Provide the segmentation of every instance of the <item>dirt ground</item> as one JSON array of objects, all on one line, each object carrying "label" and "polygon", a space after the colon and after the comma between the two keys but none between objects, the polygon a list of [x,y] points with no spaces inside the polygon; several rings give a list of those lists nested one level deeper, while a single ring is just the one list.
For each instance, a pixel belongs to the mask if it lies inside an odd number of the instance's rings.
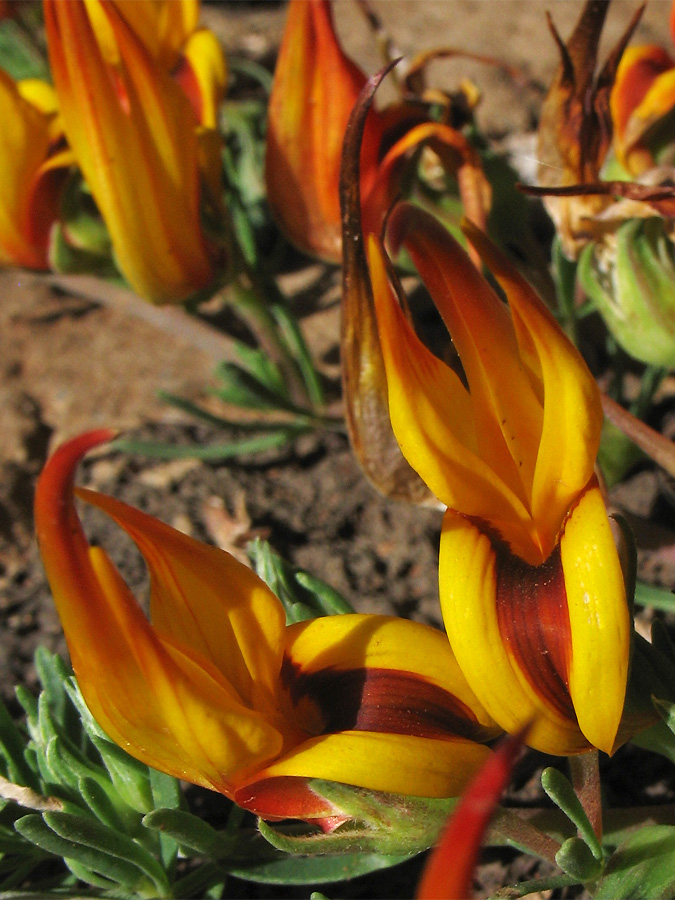
[{"label": "dirt ground", "polygon": [[[66,438],[91,427],[113,426],[134,435],[178,443],[224,441],[229,435],[196,423],[156,398],[158,389],[203,401],[225,343],[192,333],[171,319],[160,327],[138,306],[130,316],[119,291],[98,288],[93,300],[89,282],[70,282],[67,290],[56,288],[44,276],[5,270],[0,279],[0,691],[11,705],[14,683],[36,687],[31,655],[40,643],[64,653],[65,647],[34,544],[31,507],[35,480],[49,452]],[[164,462],[101,452],[83,466],[80,482],[110,493],[205,540],[217,539],[220,502],[233,513],[243,497],[252,528],[264,533],[278,552],[336,587],[361,611],[394,613],[440,624],[436,576],[440,511],[408,508],[381,498],[363,478],[344,437],[334,433],[303,437],[290,449],[223,464],[206,464],[188,460]],[[581,9],[580,1],[560,0],[550,4],[503,0],[373,0],[402,52],[446,44],[494,56],[521,67],[545,86],[556,64],[555,49],[544,20],[548,7],[564,37]],[[612,495],[636,528],[642,577],[670,587],[675,584],[675,520],[669,488],[650,466],[643,466]],[[517,90],[498,69],[455,62],[438,66],[438,83],[454,83],[467,72],[485,92],[478,119],[484,131],[500,137],[532,131],[539,95]],[[203,15],[231,51],[271,62],[280,37],[285,13],[283,3],[208,3]],[[316,281],[321,290],[306,310],[295,304],[309,343],[329,380],[338,379],[338,275],[309,262],[301,272],[283,277],[282,288],[291,296]],[[341,35],[358,62],[370,71],[380,66],[353,0],[337,0],[336,17]],[[91,538],[105,543],[132,586],[144,585],[143,569],[127,544],[92,514],[85,518]],[[508,869],[523,863],[488,855],[481,875],[483,896],[505,879],[531,876]],[[639,37],[667,44],[667,4],[652,1]],[[605,45],[613,44],[636,3],[620,0],[611,11]],[[672,384],[668,384],[657,427],[675,429]],[[520,153],[526,166],[534,146],[524,139]]]}]

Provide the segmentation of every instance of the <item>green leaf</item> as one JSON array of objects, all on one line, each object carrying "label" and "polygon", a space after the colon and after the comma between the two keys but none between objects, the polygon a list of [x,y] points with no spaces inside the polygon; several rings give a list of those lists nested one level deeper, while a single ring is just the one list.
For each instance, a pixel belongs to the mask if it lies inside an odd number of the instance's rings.
[{"label": "green leaf", "polygon": [[313,595],[313,601],[324,615],[345,614],[354,613],[354,608],[339,592],[317,577],[305,571],[296,571],[295,579],[302,589]]},{"label": "green leaf", "polygon": [[[15,824],[17,831],[30,841],[42,849],[64,859],[71,859],[118,884],[134,888],[147,877],[138,865],[99,846],[91,846],[85,829],[77,827],[77,823],[71,823],[73,827],[69,829],[66,823],[60,823],[60,828],[66,832],[65,836],[52,829],[42,816],[34,814],[19,819]],[[94,825],[93,820],[61,813],[62,815],[90,826]]]},{"label": "green leaf", "polygon": [[250,372],[235,363],[224,362],[217,367],[217,375],[221,385],[210,392],[226,402],[248,409],[269,411],[295,409],[289,404],[286,389],[281,390],[274,384],[264,383]]},{"label": "green leaf", "polygon": [[672,863],[675,856],[675,826],[645,826],[621,843],[610,859],[603,875],[597,883],[595,898],[601,900],[669,900],[675,895],[675,868]]},{"label": "green leaf", "polygon": [[122,749],[108,740],[97,737],[92,737],[93,742],[101,755],[102,760],[119,795],[128,806],[140,813],[146,813],[153,808],[153,801],[148,767],[129,755]]},{"label": "green leaf", "polygon": [[80,780],[85,779],[96,781],[101,785],[106,779],[104,770],[91,762],[64,736],[55,736],[50,738],[44,750],[45,758],[51,772],[53,784],[63,785],[78,793]]},{"label": "green leaf", "polygon": [[[134,866],[156,886],[158,890],[168,894],[168,885],[166,876],[158,862],[141,846],[130,838],[94,820],[69,813],[57,812],[45,812],[43,816],[44,823],[59,837],[87,850],[92,850]],[[78,857],[71,853],[65,855]]]},{"label": "green leaf", "polygon": [[667,612],[675,612],[675,593],[667,588],[651,585],[638,581],[636,585],[635,596],[635,604],[643,606],[649,606]]},{"label": "green leaf", "polygon": [[[149,767],[150,783],[154,807],[158,809],[168,809],[172,811],[179,811],[184,802],[178,780],[166,774]],[[172,869],[178,854],[178,844],[174,838],[165,831],[160,829],[159,836],[160,859],[165,869]]]},{"label": "green leaf", "polygon": [[238,456],[252,454],[285,446],[307,431],[309,426],[303,422],[278,427],[273,431],[250,439],[206,446],[189,445],[185,446],[175,446],[167,444],[123,439],[112,442],[110,448],[121,452],[144,455],[159,459],[175,459],[192,458],[217,462],[228,460]]},{"label": "green leaf", "polygon": [[66,728],[75,726],[79,718],[73,714],[73,709],[68,696],[65,685],[68,679],[72,676],[72,672],[62,659],[58,655],[50,653],[44,646],[36,649],[34,660],[37,673],[46,702],[56,722]]},{"label": "green leaf", "polygon": [[24,710],[26,717],[26,723],[29,733],[33,734],[33,730],[37,728],[38,710],[38,701],[22,684],[15,687],[15,693],[18,701]]},{"label": "green leaf", "polygon": [[143,818],[142,823],[147,828],[160,831],[168,835],[182,847],[187,848],[195,853],[213,859],[218,859],[228,855],[232,851],[233,842],[229,837],[224,835],[196,816],[184,810],[170,809],[156,809],[149,813]]},{"label": "green leaf", "polygon": [[275,858],[254,860],[227,866],[228,873],[244,880],[257,882],[265,884],[288,885],[324,884],[344,881],[397,865],[409,859],[411,855],[401,856],[391,856],[374,853],[350,853],[333,856],[315,856],[305,857],[277,852]]},{"label": "green leaf", "polygon": [[78,781],[78,792],[82,799],[100,822],[114,830],[123,834],[128,833],[131,822],[130,816],[125,820],[121,817],[120,812],[111,799],[108,793],[97,780],[89,777],[80,777]]},{"label": "green leaf", "polygon": [[602,862],[594,857],[587,843],[578,837],[573,837],[566,840],[556,854],[555,858],[557,863],[563,871],[581,883],[585,883],[597,878],[602,870]]},{"label": "green leaf", "polygon": [[31,40],[25,30],[21,28],[19,24],[10,18],[0,20],[0,68],[4,69],[15,81],[27,78],[39,78],[46,81],[50,80],[49,68],[46,60],[43,55]]},{"label": "green leaf", "polygon": [[305,385],[309,401],[313,408],[321,407],[324,402],[324,395],[320,377],[317,371],[299,326],[291,312],[284,306],[276,303],[273,308],[273,313],[283,337],[292,355],[296,361]]},{"label": "green leaf", "polygon": [[4,761],[2,767],[2,774],[13,783],[29,787],[36,791],[40,791],[40,786],[34,772],[28,764],[24,754],[26,742],[26,737],[19,730],[13,721],[5,705],[0,700],[0,753]]},{"label": "green leaf", "polygon": [[271,422],[260,419],[249,422],[245,422],[234,419],[229,419],[216,415],[192,402],[183,398],[165,391],[159,391],[157,395],[160,399],[198,419],[221,428],[233,428],[242,432],[279,430],[279,422]]},{"label": "green leaf", "polygon": [[558,770],[552,767],[548,767],[543,771],[541,779],[542,786],[549,797],[568,817],[580,832],[595,858],[600,861],[603,857],[602,848],[583,808],[569,780]]},{"label": "green leaf", "polygon": [[[288,400],[288,391],[279,368],[264,350],[258,347],[250,347],[240,341],[235,341],[235,349],[245,370],[268,389],[275,394]],[[220,375],[221,367],[216,370],[216,375]]]}]

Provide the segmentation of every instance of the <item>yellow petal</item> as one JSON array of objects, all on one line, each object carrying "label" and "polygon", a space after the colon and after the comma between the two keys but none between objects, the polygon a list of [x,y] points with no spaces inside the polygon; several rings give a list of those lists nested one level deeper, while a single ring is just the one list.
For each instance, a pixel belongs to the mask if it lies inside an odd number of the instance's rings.
[{"label": "yellow petal", "polygon": [[339,734],[321,736],[306,741],[257,774],[259,779],[287,776],[316,778],[345,783],[373,790],[427,797],[457,797],[491,752],[482,744],[460,739],[446,739],[442,740],[397,734],[385,734],[360,731],[346,731]]},{"label": "yellow petal", "polygon": [[39,269],[48,268],[47,251],[50,227],[58,216],[58,196],[62,180],[60,175],[43,175],[43,167],[48,159],[50,144],[50,128],[53,117],[39,109],[39,98],[45,102],[50,87],[35,82],[18,84],[0,68],[0,118],[4,124],[0,132],[0,264],[24,266]]},{"label": "yellow petal", "polygon": [[377,239],[370,235],[368,256],[383,356],[386,368],[391,422],[404,456],[442,502],[467,514],[502,524],[516,521],[516,526],[525,533],[532,528],[529,513],[523,500],[484,458],[475,423],[476,404],[453,370],[427,350],[408,324],[388,282],[383,250]]},{"label": "yellow petal", "polygon": [[477,441],[483,458],[522,500],[527,504],[541,428],[541,408],[521,364],[513,326],[508,310],[473,265],[464,251],[438,221],[417,207],[401,203],[391,216],[389,228],[395,244],[405,244],[447,327],[462,363],[472,400]]},{"label": "yellow petal", "polygon": [[542,561],[548,557],[556,541],[563,520],[573,501],[585,487],[591,477],[600,440],[603,416],[598,387],[581,356],[565,335],[530,285],[480,231],[467,222],[464,230],[508,296],[520,356],[529,358],[531,369],[537,368],[540,384],[532,387],[540,394],[543,413],[540,437],[535,446],[535,468],[533,472],[529,505],[539,536]]},{"label": "yellow petal", "polygon": [[86,4],[48,0],[44,8],[51,64],[66,134],[112,237],[114,250],[121,270],[137,293],[154,302],[180,301],[213,281],[215,249],[208,246],[200,222],[200,191],[195,117],[183,92],[153,58],[112,4],[101,4],[99,0],[87,0]]},{"label": "yellow petal", "polygon": [[562,562],[570,617],[572,654],[569,677],[571,695],[581,730],[591,744],[610,754],[613,750],[625,699],[631,637],[631,625],[622,571],[600,489],[594,483],[583,495],[571,512],[560,542]]},{"label": "yellow petal", "polygon": [[[178,75],[178,81],[191,99],[201,125],[210,129],[218,129],[218,108],[224,97],[227,84],[227,68],[224,53],[215,35],[207,29],[197,29],[189,38],[184,48],[183,59]],[[184,68],[189,69],[195,84],[195,89],[191,94],[180,74]]]},{"label": "yellow petal", "polygon": [[[490,539],[470,522],[449,510],[444,519],[440,548],[439,571],[440,598],[447,634],[458,663],[471,687],[487,711],[504,730],[513,733],[532,722],[526,743],[544,752],[565,755],[586,750],[589,746],[574,719],[562,714],[531,681],[518,663],[515,648],[510,648],[505,641],[497,609],[497,558]],[[512,634],[529,625],[518,617],[514,622]]]},{"label": "yellow petal", "polygon": [[281,603],[258,576],[226,552],[198,541],[143,513],[111,497],[79,488],[77,495],[105,512],[119,524],[136,543],[148,566],[151,578],[151,621],[158,634],[210,661],[249,706],[262,709],[276,693],[282,658],[285,632],[285,616]]},{"label": "yellow petal", "polygon": [[247,708],[213,664],[158,634],[150,625],[114,567],[101,550],[89,550],[73,503],[72,482],[76,465],[87,450],[113,436],[104,430],[79,437],[60,448],[47,464],[38,484],[35,512],[36,526],[44,563],[67,639],[75,673],[91,712],[110,737],[143,762],[179,777],[232,794],[235,784],[278,754],[283,736],[256,711]]},{"label": "yellow petal", "polygon": [[131,0],[113,0],[118,10],[151,54],[163,68],[169,71],[175,66],[187,40],[197,27],[199,15],[199,0]]}]

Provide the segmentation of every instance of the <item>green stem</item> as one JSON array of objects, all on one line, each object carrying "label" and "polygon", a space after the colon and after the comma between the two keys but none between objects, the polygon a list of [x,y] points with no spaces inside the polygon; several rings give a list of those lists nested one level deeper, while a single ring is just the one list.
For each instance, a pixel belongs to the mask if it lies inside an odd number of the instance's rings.
[{"label": "green stem", "polygon": [[638,581],[636,585],[635,596],[635,603],[644,606],[650,606],[656,609],[668,612],[675,612],[675,593],[667,588],[651,585]]},{"label": "green stem", "polygon": [[560,847],[560,843],[536,827],[512,809],[498,807],[493,817],[486,843],[493,845],[505,845],[514,846],[527,853],[546,860],[555,864],[555,856]]},{"label": "green stem", "polygon": [[561,889],[579,884],[579,881],[568,875],[558,875],[547,878],[538,879],[527,881],[502,888],[492,895],[490,900],[516,900],[531,894],[535,894],[543,895],[544,892]]}]

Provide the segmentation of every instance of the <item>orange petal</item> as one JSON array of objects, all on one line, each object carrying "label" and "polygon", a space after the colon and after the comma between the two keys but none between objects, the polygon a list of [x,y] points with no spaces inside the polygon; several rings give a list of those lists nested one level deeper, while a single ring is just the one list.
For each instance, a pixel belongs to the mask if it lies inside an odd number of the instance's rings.
[{"label": "orange petal", "polygon": [[285,614],[279,601],[256,574],[226,552],[193,539],[150,516],[111,497],[84,489],[77,489],[78,496],[101,509],[118,523],[136,543],[144,558],[151,576],[151,599],[150,618],[157,634],[212,662],[247,705],[259,709],[270,704],[276,692],[281,665],[285,632]]},{"label": "orange petal", "polygon": [[[508,481],[509,472],[514,473],[511,456],[505,471],[495,460],[495,448],[486,448],[476,421],[478,404],[452,369],[431,353],[416,336],[407,321],[389,285],[383,249],[371,235],[368,252],[382,351],[386,367],[390,414],[393,428],[404,455],[439,499],[450,507],[491,522],[508,539],[530,547],[536,538],[522,485],[517,478],[515,484]],[[458,257],[471,270],[469,288],[479,276],[462,250],[457,246]],[[499,433],[499,441],[504,452],[504,441]],[[481,279],[480,288],[489,290]]]},{"label": "orange petal", "polygon": [[74,506],[72,484],[75,468],[86,451],[114,436],[112,432],[103,430],[86,434],[62,446],[48,462],[38,484],[35,509],[36,526],[43,560],[69,645],[73,666],[87,704],[98,722],[111,738],[143,762],[173,775],[232,794],[234,784],[277,755],[282,745],[282,736],[260,713],[244,706],[235,689],[209,660],[160,634],[151,627],[113,565],[99,548],[89,549]]},{"label": "orange petal", "polygon": [[119,266],[133,288],[142,296],[154,302],[181,301],[213,280],[215,248],[208,246],[200,222],[200,193],[196,120],[183,91],[156,62],[113,4],[101,4],[99,0],[75,3],[46,0],[45,15],[51,67],[62,112],[66,134],[111,235]]},{"label": "orange petal", "polygon": [[[275,71],[274,84],[270,99],[266,159],[266,177],[269,201],[273,212],[291,241],[304,251],[336,262],[340,262],[341,222],[338,190],[342,145],[349,116],[367,79],[343,51],[335,33],[329,0],[290,0],[286,26]],[[382,128],[375,113],[371,111],[361,152],[362,170],[367,190],[373,177]]]}]

